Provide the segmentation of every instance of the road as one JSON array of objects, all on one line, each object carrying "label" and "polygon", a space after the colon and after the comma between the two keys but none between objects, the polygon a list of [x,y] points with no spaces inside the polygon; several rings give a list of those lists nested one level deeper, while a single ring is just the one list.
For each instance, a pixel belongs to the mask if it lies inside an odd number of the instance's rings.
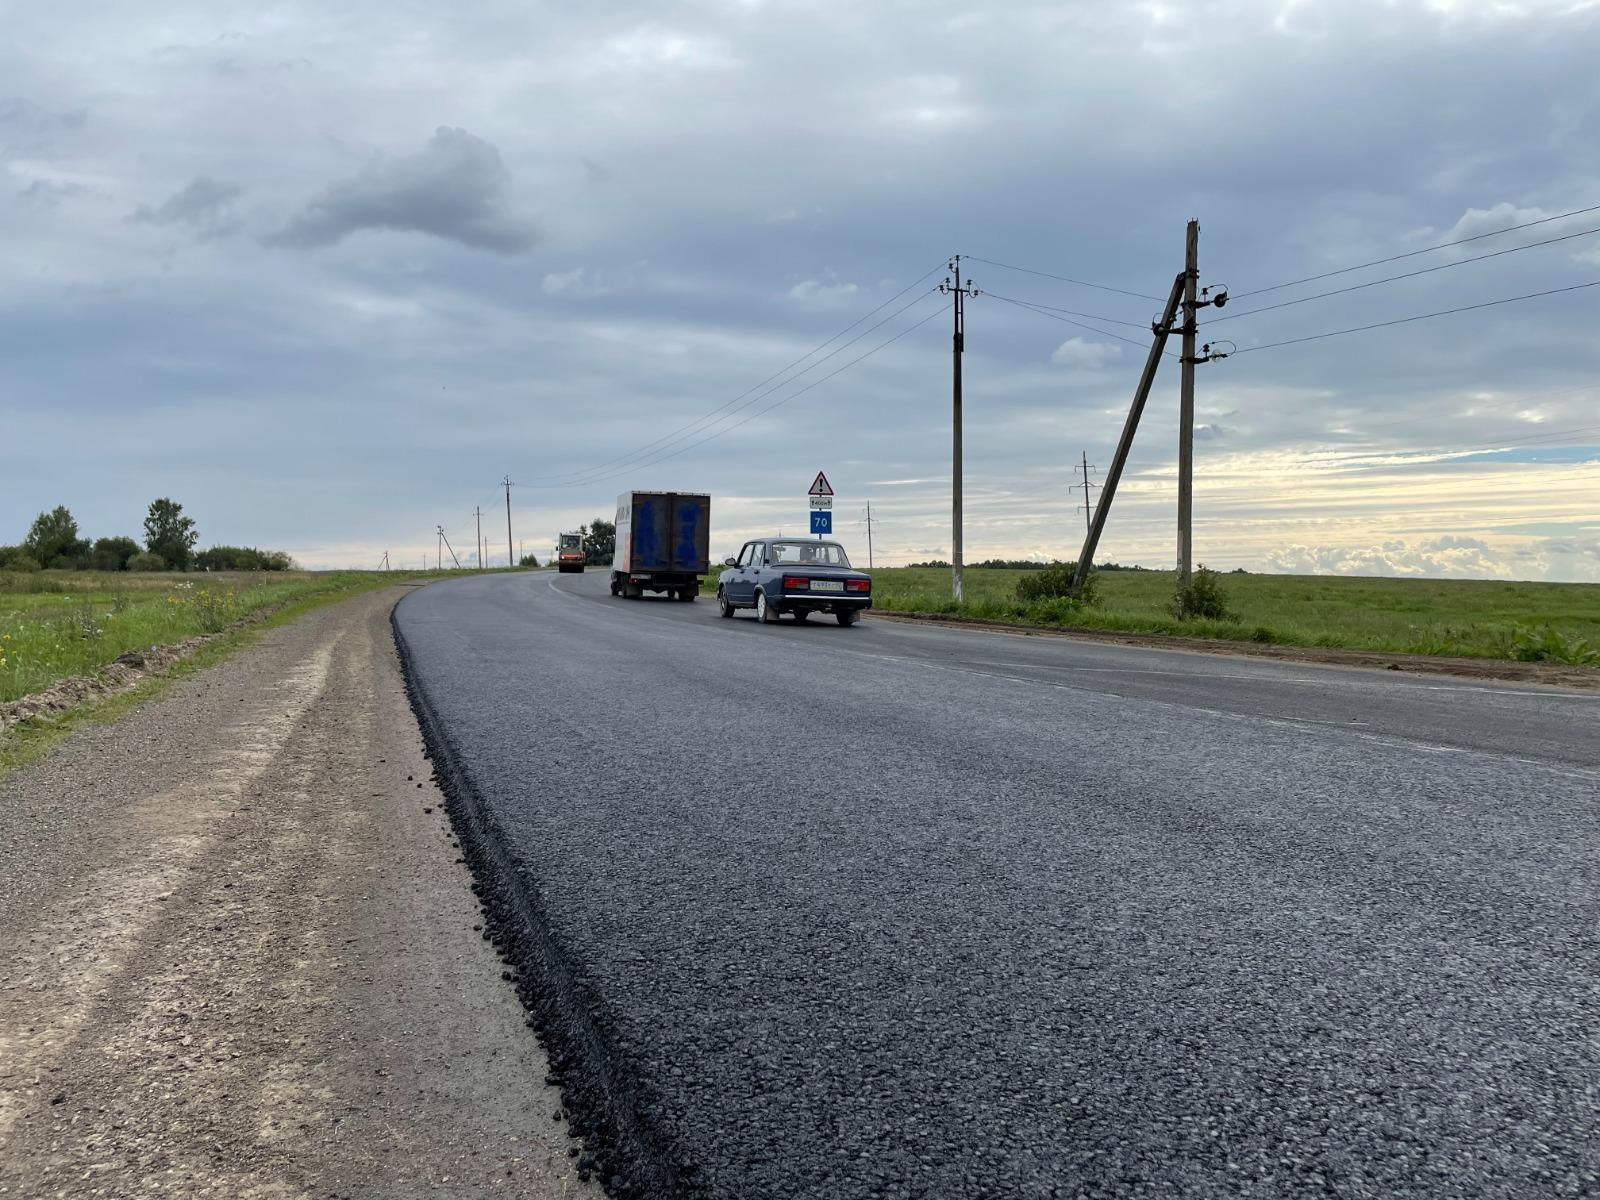
[{"label": "road", "polygon": [[594,573],[502,576],[435,584],[396,607],[402,653],[462,838],[560,1071],[568,1102],[615,1195],[732,1197],[1427,1196],[1581,1195],[1600,1191],[1599,896],[1600,696],[867,621],[855,629],[718,619],[713,605],[614,600]]}]

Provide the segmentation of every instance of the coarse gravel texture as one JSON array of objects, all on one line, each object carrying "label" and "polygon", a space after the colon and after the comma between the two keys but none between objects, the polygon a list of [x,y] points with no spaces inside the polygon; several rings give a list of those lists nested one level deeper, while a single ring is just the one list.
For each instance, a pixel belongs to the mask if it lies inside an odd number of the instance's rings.
[{"label": "coarse gravel texture", "polygon": [[118,722],[78,732],[54,755],[0,781],[0,1197],[581,1197],[601,1194],[582,1181],[545,1058],[488,941],[405,695],[388,620],[398,587],[319,609],[190,679]]},{"label": "coarse gravel texture", "polygon": [[907,626],[719,620],[712,606],[613,600],[592,574],[451,581],[411,595],[394,610],[409,679],[485,895],[612,1195],[635,1197],[1520,1197],[1600,1194],[1600,1028],[1597,699],[1593,694],[1410,679],[1390,674]]}]

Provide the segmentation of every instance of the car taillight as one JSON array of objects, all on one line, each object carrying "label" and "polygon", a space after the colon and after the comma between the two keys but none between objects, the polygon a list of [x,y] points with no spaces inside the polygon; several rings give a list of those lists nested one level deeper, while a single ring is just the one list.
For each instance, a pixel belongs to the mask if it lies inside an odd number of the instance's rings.
[{"label": "car taillight", "polygon": [[783,577],[783,587],[789,589],[808,589],[810,581],[807,577],[788,576]]},{"label": "car taillight", "polygon": [[854,592],[866,592],[870,591],[870,580],[863,580],[851,579],[846,581],[845,586],[847,591]]}]

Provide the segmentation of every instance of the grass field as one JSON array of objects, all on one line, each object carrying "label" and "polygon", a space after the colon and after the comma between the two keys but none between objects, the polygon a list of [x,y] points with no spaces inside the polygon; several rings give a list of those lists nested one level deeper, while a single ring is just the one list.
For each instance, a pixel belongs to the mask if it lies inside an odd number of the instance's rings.
[{"label": "grass field", "polygon": [[91,674],[129,650],[174,643],[199,634],[217,633],[252,612],[295,602],[333,600],[413,576],[396,573],[350,572],[133,573],[49,571],[24,574],[0,573],[0,702],[31,694],[66,676]]},{"label": "grass field", "polygon": [[1016,582],[1026,571],[970,568],[965,574],[966,603],[958,606],[950,598],[950,570],[934,568],[892,568],[873,571],[875,607],[896,611],[946,613],[1068,628],[1151,633],[1300,645],[1474,657],[1600,663],[1600,585],[1486,581],[1237,574],[1221,576],[1229,619],[1178,621],[1172,614],[1174,575],[1167,572],[1106,572],[1099,575],[1101,600],[1097,607],[1076,610],[1059,602],[1024,605],[1015,599]]}]

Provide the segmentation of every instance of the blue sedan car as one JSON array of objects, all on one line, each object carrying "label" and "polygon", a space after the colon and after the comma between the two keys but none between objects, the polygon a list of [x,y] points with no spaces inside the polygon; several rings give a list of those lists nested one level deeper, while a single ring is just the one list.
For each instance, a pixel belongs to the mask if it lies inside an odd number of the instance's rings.
[{"label": "blue sedan car", "polygon": [[728,619],[739,608],[753,608],[762,623],[775,623],[781,614],[791,613],[797,621],[805,621],[813,612],[831,612],[842,627],[855,624],[860,613],[871,606],[871,582],[868,574],[852,569],[843,547],[834,542],[793,538],[765,538],[747,542],[737,557],[726,559],[718,581],[717,596],[721,616]]}]

